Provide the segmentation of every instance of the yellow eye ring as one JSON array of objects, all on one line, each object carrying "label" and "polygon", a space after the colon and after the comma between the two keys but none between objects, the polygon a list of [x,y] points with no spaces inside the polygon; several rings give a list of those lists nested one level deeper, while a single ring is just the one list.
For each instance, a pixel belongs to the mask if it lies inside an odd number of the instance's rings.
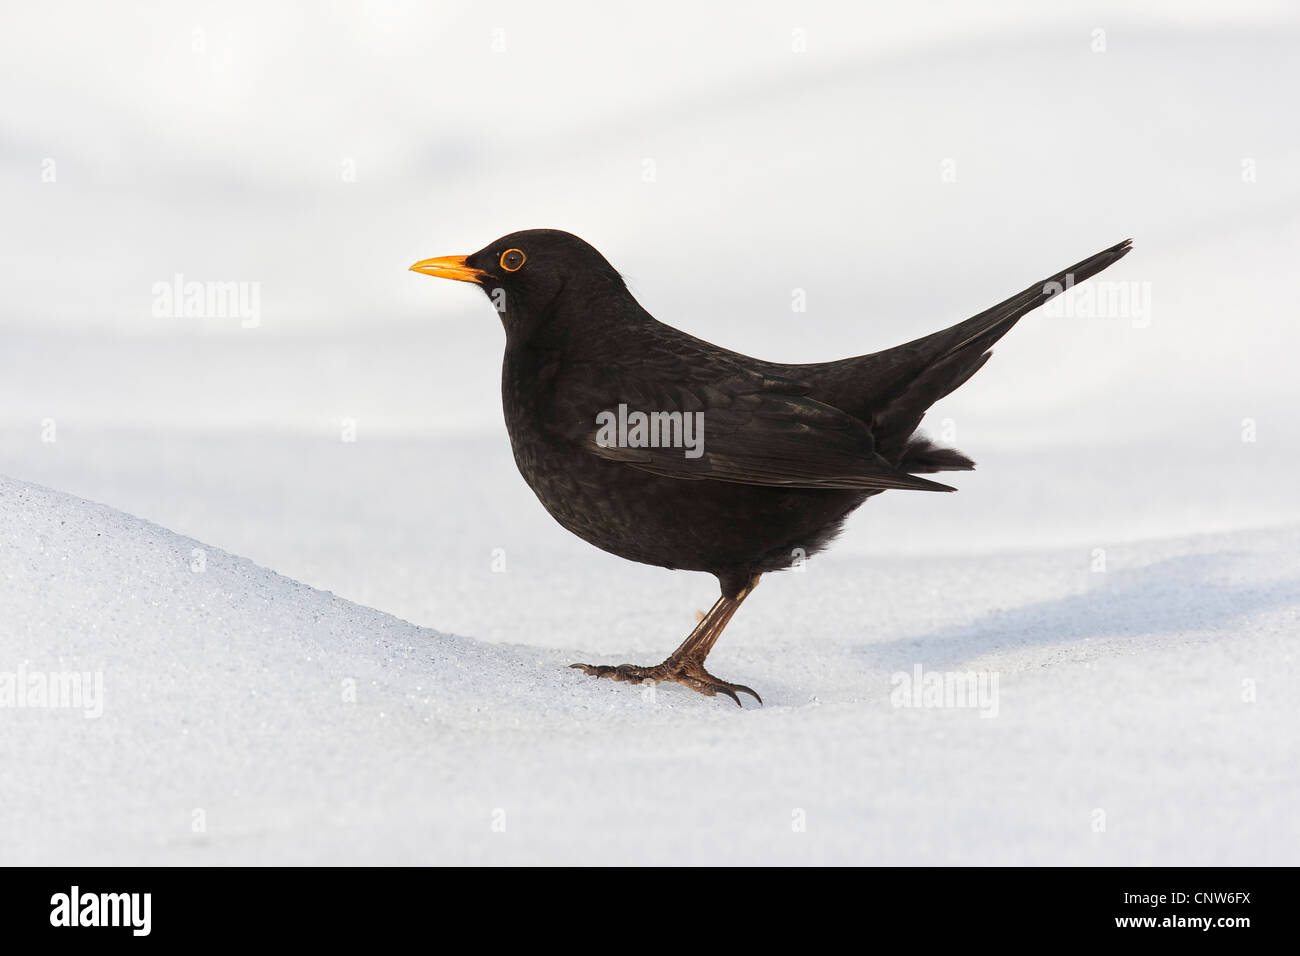
[{"label": "yellow eye ring", "polygon": [[508,272],[516,272],[522,267],[526,260],[526,256],[521,250],[512,248],[507,250],[501,255],[500,262],[501,268]]}]

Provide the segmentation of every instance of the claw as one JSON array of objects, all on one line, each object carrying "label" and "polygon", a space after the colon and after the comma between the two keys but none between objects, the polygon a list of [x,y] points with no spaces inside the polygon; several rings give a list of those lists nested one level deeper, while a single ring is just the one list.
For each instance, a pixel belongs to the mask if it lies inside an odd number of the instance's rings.
[{"label": "claw", "polygon": [[738,707],[744,708],[735,692],[731,687],[719,685],[714,692],[720,690],[732,699]]},{"label": "claw", "polygon": [[711,696],[720,692],[725,694],[729,697],[739,706],[744,707],[737,694],[744,693],[751,695],[761,706],[763,703],[761,697],[751,688],[745,685],[735,684],[714,678],[707,674],[705,679],[693,678],[692,683],[701,685],[695,688]]},{"label": "claw", "polygon": [[701,665],[693,661],[675,661],[671,659],[653,668],[634,665],[593,665],[580,663],[570,664],[571,668],[581,670],[589,676],[639,684],[646,682],[657,683],[661,681],[678,683],[707,696],[725,695],[743,708],[738,692],[749,694],[762,706],[763,701],[756,691],[746,685],[734,684],[719,679],[705,671]]}]

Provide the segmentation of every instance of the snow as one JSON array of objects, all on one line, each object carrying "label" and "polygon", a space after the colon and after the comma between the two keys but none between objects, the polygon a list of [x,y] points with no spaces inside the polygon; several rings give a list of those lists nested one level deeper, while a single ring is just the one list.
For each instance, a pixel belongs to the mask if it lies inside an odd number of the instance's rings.
[{"label": "snow", "polygon": [[[107,10],[22,8],[0,36],[0,82],[28,94],[0,99],[0,199],[12,228],[0,231],[0,748],[0,863],[1299,863],[1296,633],[1300,606],[1300,445],[1293,369],[1300,329],[1288,311],[1300,238],[1300,127],[1281,121],[1300,82],[1300,13],[1282,3],[1002,5],[882,8],[769,3],[706,11],[667,0],[639,24],[593,7],[579,24],[532,5],[356,8],[317,18],[242,3],[158,11],[147,31]],[[568,663],[659,662],[717,596],[712,578],[632,565],[596,551],[554,525],[515,472],[499,411],[500,324],[478,290],[408,274],[417,258],[470,251],[513,229],[544,225],[577,231],[609,256],[650,311],[695,335],[769,359],[810,362],[881,349],[955,322],[1128,235],[1135,251],[1101,277],[1150,295],[1149,314],[1089,315],[1080,289],[1024,320],[975,379],[936,406],[925,425],[978,461],[953,496],[891,493],[872,500],[803,572],[766,576],[709,657],[713,672],[761,691],[764,707],[588,679]],[[258,283],[260,318],[156,316],[152,289],[179,274],[196,281]],[[970,673],[997,688],[993,707],[893,707],[917,665],[924,677]],[[80,673],[103,699],[61,708],[6,696],[6,674],[49,687]]]},{"label": "snow", "polygon": [[[852,557],[765,579],[710,659],[716,673],[757,686],[767,703],[746,709],[670,686],[647,689],[591,679],[564,666],[575,660],[655,660],[689,629],[692,609],[678,576],[604,562],[493,573],[484,554],[482,578],[524,575],[520,598],[504,587],[482,597],[520,611],[519,641],[494,643],[423,628],[302,584],[198,541],[67,494],[8,479],[0,483],[1,574],[7,596],[0,659],[29,672],[103,673],[103,715],[53,708],[6,708],[0,750],[7,812],[0,857],[10,863],[675,863],[1292,863],[1300,827],[1291,811],[1299,770],[1294,719],[1300,530],[1295,527],[1108,548],[1104,573],[1080,550],[945,559]],[[978,709],[893,707],[894,674],[925,671],[997,674],[997,713],[989,720]],[[1093,832],[1096,810],[1105,811],[1105,832]]]}]

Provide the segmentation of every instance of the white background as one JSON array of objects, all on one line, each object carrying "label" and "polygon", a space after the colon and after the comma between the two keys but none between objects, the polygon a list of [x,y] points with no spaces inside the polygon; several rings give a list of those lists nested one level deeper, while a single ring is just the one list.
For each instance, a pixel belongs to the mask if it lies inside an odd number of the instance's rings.
[{"label": "white background", "polygon": [[[1296,825],[1285,808],[1296,782],[1297,446],[1293,280],[1300,239],[1300,137],[1293,119],[1300,20],[1289,3],[1146,4],[707,5],[363,4],[39,4],[7,11],[0,39],[0,474],[93,500],[362,605],[331,603],[276,578],[205,579],[232,602],[230,617],[210,620],[184,559],[194,545],[63,498],[6,485],[0,667],[103,669],[109,701],[95,730],[57,714],[0,712],[25,726],[5,756],[26,769],[6,803],[19,821],[0,847],[19,860],[538,860],[1295,863]],[[1149,316],[1033,313],[998,346],[993,361],[926,420],[980,463],[951,496],[891,494],[872,500],[803,575],[769,576],[710,659],[716,673],[764,692],[761,712],[663,687],[654,699],[562,669],[571,660],[657,662],[716,596],[712,579],[623,564],[554,526],[513,469],[499,408],[500,326],[479,290],[406,272],[417,258],[474,251],[503,233],[538,225],[573,230],[603,250],[654,315],[693,334],[769,360],[814,361],[873,351],[951,324],[1124,237],[1136,250],[1101,277],[1149,292]],[[1001,715],[890,708],[889,675],[915,665],[1000,672]],[[180,273],[188,280],[257,283],[261,319],[156,317],[153,288]],[[354,705],[315,696],[293,675],[305,640],[325,689],[363,669],[374,681]],[[380,618],[370,607],[412,623],[404,655],[372,654]],[[168,610],[166,619],[116,615],[113,595]],[[105,739],[127,749],[113,766],[97,766]],[[295,715],[282,734],[255,734],[274,715]],[[491,809],[511,809],[507,834],[489,831]],[[212,809],[202,840],[190,831],[194,807]],[[808,810],[808,832],[791,835],[792,808]],[[1094,833],[1096,808],[1127,822]],[[1243,679],[1260,682],[1256,704],[1242,703]],[[165,707],[160,686],[187,687]]]}]

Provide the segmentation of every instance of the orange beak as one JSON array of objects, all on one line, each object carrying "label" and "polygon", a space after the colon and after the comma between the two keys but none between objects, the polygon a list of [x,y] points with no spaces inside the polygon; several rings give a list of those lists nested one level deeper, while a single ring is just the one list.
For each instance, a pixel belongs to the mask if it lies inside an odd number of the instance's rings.
[{"label": "orange beak", "polygon": [[410,271],[432,276],[481,284],[485,273],[481,270],[466,265],[467,256],[447,256],[419,261],[410,267]]}]

